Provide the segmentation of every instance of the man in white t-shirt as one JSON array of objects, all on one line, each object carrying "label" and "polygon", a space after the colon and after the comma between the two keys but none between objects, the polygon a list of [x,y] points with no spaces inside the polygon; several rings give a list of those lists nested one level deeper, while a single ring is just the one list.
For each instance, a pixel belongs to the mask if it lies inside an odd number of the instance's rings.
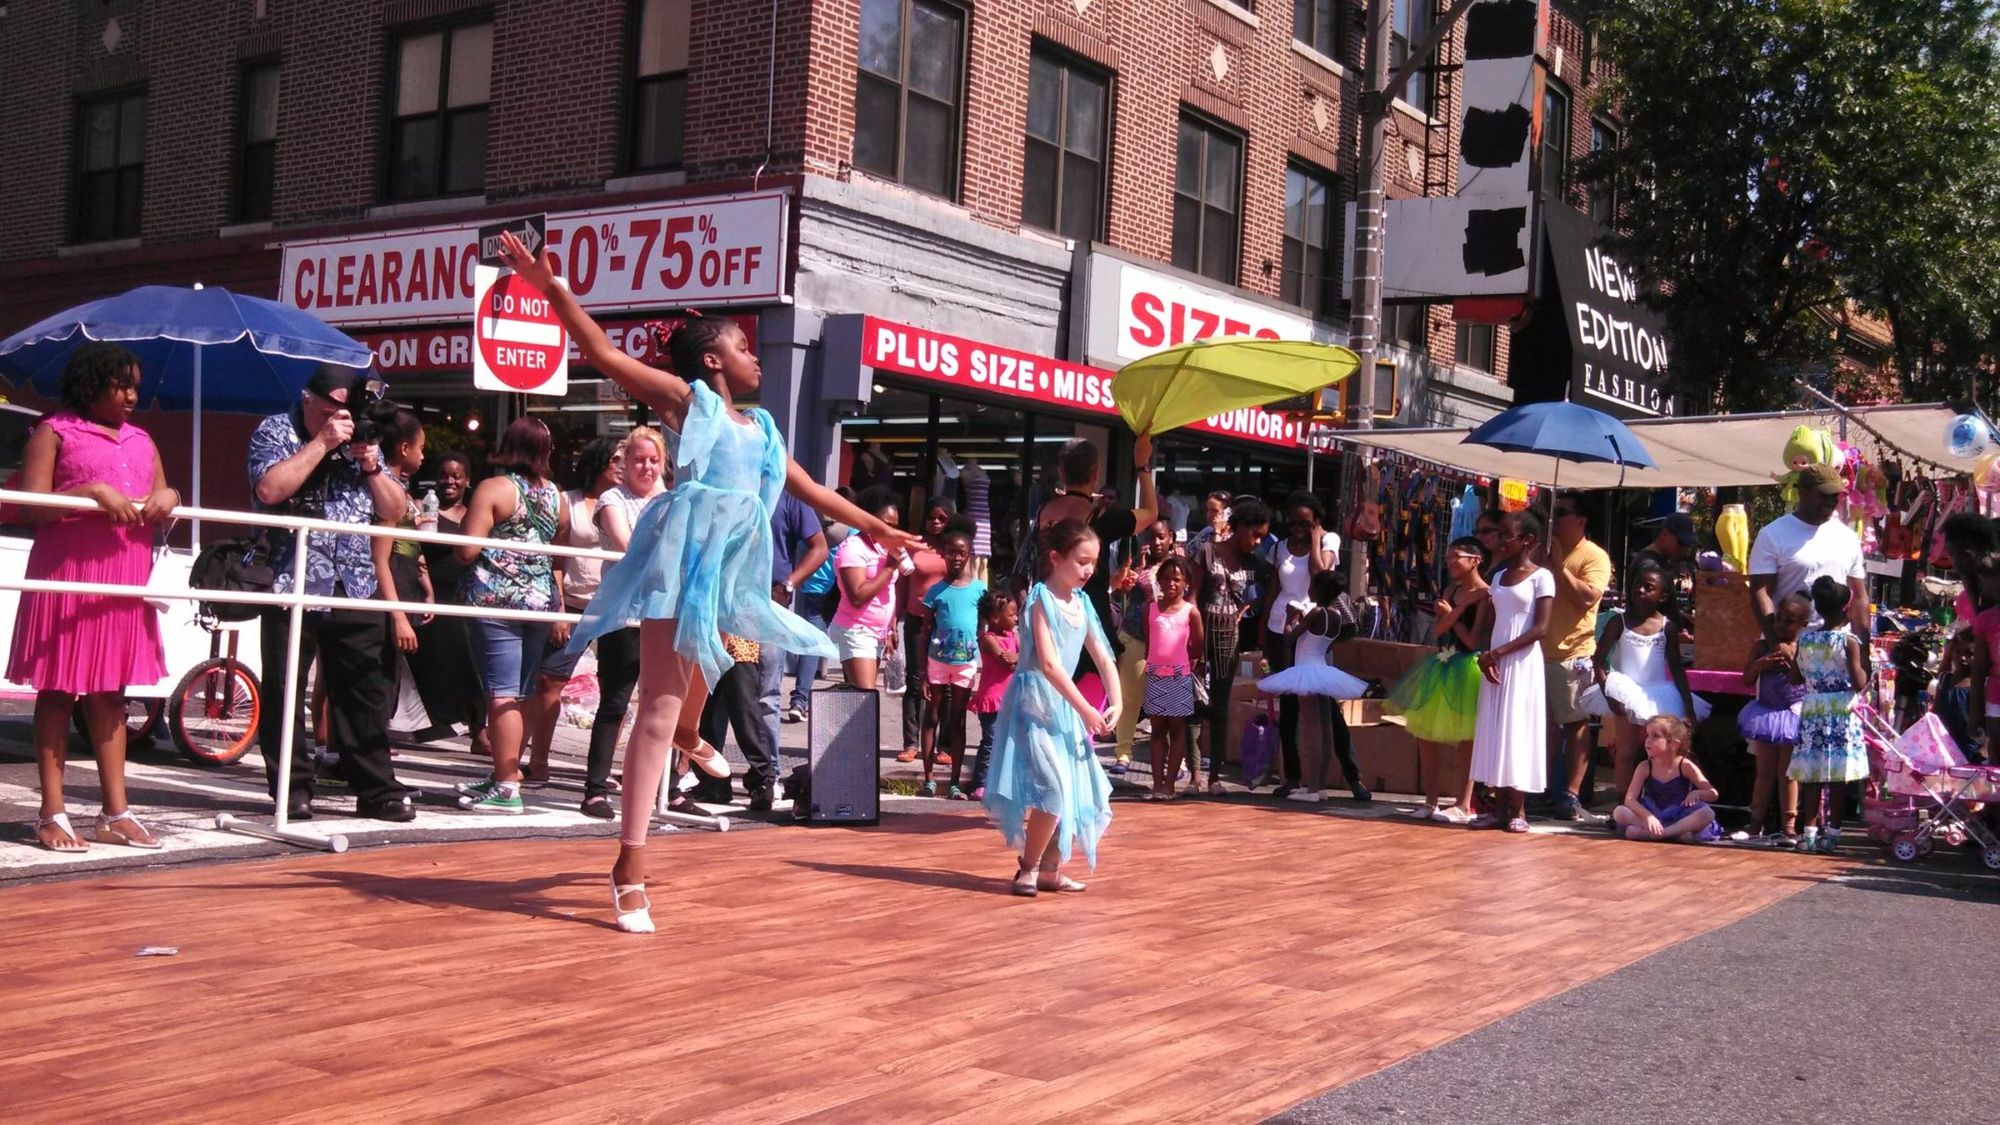
[{"label": "man in white t-shirt", "polygon": [[1855,633],[1866,645],[1870,624],[1862,547],[1856,532],[1834,517],[1848,486],[1836,468],[1815,463],[1800,474],[1798,499],[1793,513],[1773,521],[1758,532],[1749,557],[1753,610],[1767,636],[1771,633],[1775,601],[1795,591],[1807,591],[1820,576],[1830,576],[1846,581],[1852,593],[1847,614]]}]

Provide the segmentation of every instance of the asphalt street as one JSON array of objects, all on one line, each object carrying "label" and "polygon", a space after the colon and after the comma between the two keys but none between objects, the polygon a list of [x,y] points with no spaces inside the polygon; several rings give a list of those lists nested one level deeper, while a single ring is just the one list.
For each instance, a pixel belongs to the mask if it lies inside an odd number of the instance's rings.
[{"label": "asphalt street", "polygon": [[1994,997],[2000,994],[2000,882],[1970,854],[1940,854],[1907,869],[1875,861],[1823,882],[1750,917],[1687,941],[1274,1117],[1287,1125],[1394,1122],[1678,1123],[1695,1121],[1814,1125],[1830,1122],[1979,1122],[2000,1119],[1992,1104],[1991,1081],[2000,1035],[1994,1028]]}]

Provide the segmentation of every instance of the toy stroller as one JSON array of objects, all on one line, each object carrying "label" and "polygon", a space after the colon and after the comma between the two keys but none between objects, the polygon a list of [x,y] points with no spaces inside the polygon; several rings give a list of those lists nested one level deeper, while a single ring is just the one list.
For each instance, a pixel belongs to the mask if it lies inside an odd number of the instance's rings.
[{"label": "toy stroller", "polygon": [[1878,789],[1877,794],[1864,801],[1863,817],[1869,837],[1882,844],[1886,852],[1898,862],[1910,863],[1931,852],[1939,840],[1954,849],[1970,839],[1980,845],[1982,862],[1990,869],[2000,870],[2000,838],[1981,820],[1982,802],[2000,802],[2000,766],[1969,766],[1936,714],[1928,714],[1900,735],[1877,711],[1864,706],[1858,709]]}]

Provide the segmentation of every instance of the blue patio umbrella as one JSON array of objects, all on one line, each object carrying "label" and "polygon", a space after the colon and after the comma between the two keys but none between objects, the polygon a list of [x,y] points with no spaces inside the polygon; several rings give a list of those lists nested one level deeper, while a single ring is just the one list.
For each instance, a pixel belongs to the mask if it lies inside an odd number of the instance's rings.
[{"label": "blue patio umbrella", "polygon": [[284,409],[294,402],[315,368],[325,362],[360,369],[373,364],[372,351],[305,311],[221,288],[148,285],[60,312],[0,341],[0,373],[49,397],[56,397],[61,373],[72,353],[87,341],[115,341],[135,353],[141,366],[140,408],[190,409],[195,451],[190,487],[196,507],[201,503],[200,449],[204,409],[260,414]]},{"label": "blue patio umbrella", "polygon": [[1602,412],[1567,401],[1526,404],[1507,410],[1477,427],[1462,440],[1466,444],[1478,444],[1509,452],[1546,454],[1560,461],[1614,463],[1622,466],[1650,468],[1656,465],[1644,446],[1624,423]]},{"label": "blue patio umbrella", "polygon": [[1656,464],[1644,446],[1624,423],[1606,413],[1565,401],[1524,404],[1500,413],[1470,432],[1461,443],[1483,445],[1503,451],[1547,455],[1556,459],[1554,480],[1558,482],[1562,461],[1612,463],[1625,467],[1653,468]]}]

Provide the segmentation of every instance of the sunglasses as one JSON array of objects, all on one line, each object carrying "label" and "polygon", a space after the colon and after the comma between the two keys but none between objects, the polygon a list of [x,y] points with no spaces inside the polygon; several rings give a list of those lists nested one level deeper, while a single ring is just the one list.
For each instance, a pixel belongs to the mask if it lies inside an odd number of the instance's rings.
[{"label": "sunglasses", "polygon": [[1559,508],[1553,511],[1553,517],[1558,518],[1575,517],[1581,514],[1578,510],[1571,508]]}]

